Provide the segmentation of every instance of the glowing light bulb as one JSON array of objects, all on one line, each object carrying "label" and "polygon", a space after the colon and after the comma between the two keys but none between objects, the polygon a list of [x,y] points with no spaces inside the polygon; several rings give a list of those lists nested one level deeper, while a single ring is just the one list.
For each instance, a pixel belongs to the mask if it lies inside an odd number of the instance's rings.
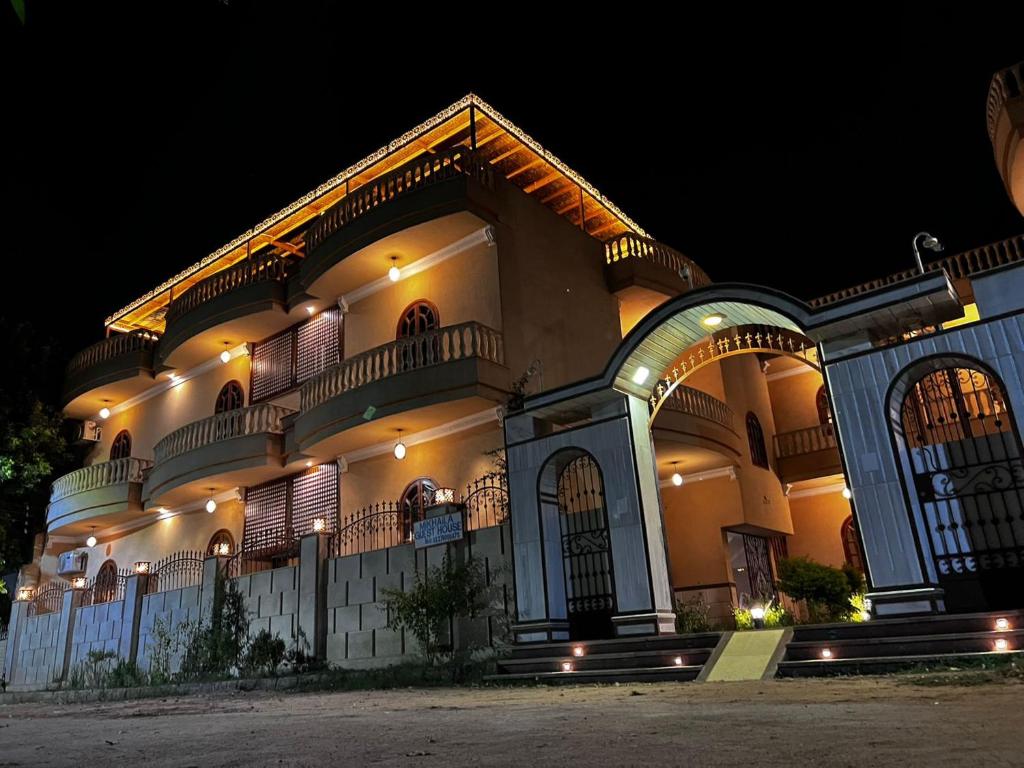
[{"label": "glowing light bulb", "polygon": [[400,271],[398,267],[392,264],[388,271],[388,276],[391,282],[396,282],[400,279],[401,275]]},{"label": "glowing light bulb", "polygon": [[573,647],[573,655],[576,657],[582,657],[585,653],[585,648],[581,645],[577,645]]},{"label": "glowing light bulb", "polygon": [[315,307],[311,305],[310,305],[306,307],[306,310],[309,315],[312,315],[315,311]]},{"label": "glowing light bulb", "polygon": [[101,419],[107,419],[111,415],[111,411],[108,407],[104,407],[99,410],[99,415]]},{"label": "glowing light bulb", "polygon": [[831,659],[833,654],[830,648],[825,648],[821,650],[820,654],[823,659]]},{"label": "glowing light bulb", "polygon": [[1001,617],[995,621],[995,627],[997,631],[1006,631],[1010,629],[1010,627],[1008,619]]},{"label": "glowing light bulb", "polygon": [[86,541],[86,545],[91,548],[96,546],[97,542],[97,538],[93,535],[90,535]]},{"label": "glowing light bulb", "polygon": [[1000,638],[995,640],[994,647],[996,651],[1003,652],[1009,649],[1008,641],[1004,638]]},{"label": "glowing light bulb", "polygon": [[674,486],[678,487],[683,485],[684,479],[680,473],[676,472],[672,474],[671,480]]},{"label": "glowing light bulb", "polygon": [[394,455],[397,460],[401,460],[405,458],[407,451],[405,444],[399,440],[396,444],[394,448]]},{"label": "glowing light bulb", "polygon": [[231,358],[230,352],[226,349],[220,353],[220,360],[225,364],[229,362]]},{"label": "glowing light bulb", "polygon": [[675,666],[683,666],[683,659],[681,656],[678,656],[674,657],[673,662]]},{"label": "glowing light bulb", "polygon": [[724,315],[717,313],[711,313],[702,320],[703,324],[709,327],[717,327],[725,320]]},{"label": "glowing light bulb", "polygon": [[843,498],[848,500],[852,498],[852,491],[847,487],[843,487],[842,494]]},{"label": "glowing light bulb", "polygon": [[323,532],[326,528],[326,520],[323,518],[316,518],[313,522],[313,531],[317,533]]},{"label": "glowing light bulb", "polygon": [[765,615],[765,611],[763,607],[752,607],[750,610],[751,618],[755,620],[763,620]]},{"label": "glowing light bulb", "polygon": [[569,672],[573,671],[573,665],[571,661],[566,661],[561,663],[561,670],[564,672]]},{"label": "glowing light bulb", "polygon": [[211,514],[216,511],[217,507],[217,503],[212,497],[206,501],[205,507],[206,511]]},{"label": "glowing light bulb", "polygon": [[641,386],[647,379],[650,373],[649,369],[641,365],[632,376],[632,381]]}]

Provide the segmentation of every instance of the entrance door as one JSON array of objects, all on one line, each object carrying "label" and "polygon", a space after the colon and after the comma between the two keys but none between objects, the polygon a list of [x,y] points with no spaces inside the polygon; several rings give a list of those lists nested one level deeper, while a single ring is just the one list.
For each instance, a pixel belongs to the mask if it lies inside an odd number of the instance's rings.
[{"label": "entrance door", "polygon": [[574,639],[611,638],[614,634],[612,619],[615,609],[611,548],[600,469],[592,457],[584,454],[571,461],[559,474],[557,488],[563,562],[570,636]]},{"label": "entrance door", "polygon": [[1020,588],[1024,574],[1024,465],[1020,440],[1001,385],[993,375],[967,367],[938,369],[917,381],[904,398],[901,415],[913,471],[913,489],[919,500],[939,581],[945,591],[947,610],[1004,609],[1024,605],[1024,593]]}]

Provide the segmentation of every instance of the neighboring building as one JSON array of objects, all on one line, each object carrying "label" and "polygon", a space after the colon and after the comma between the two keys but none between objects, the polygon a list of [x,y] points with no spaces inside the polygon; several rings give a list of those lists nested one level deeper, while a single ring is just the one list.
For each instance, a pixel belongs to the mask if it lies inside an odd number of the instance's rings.
[{"label": "neighboring building", "polygon": [[1024,62],[1020,62],[995,74],[990,85],[987,103],[987,126],[997,168],[1011,199],[1019,211],[1024,215]]},{"label": "neighboring building", "polygon": [[[1020,310],[1024,291],[1020,238],[930,264],[925,277],[906,274],[805,304],[766,287],[714,283],[697,263],[653,239],[593,187],[480,99],[470,95],[108,318],[106,339],[76,355],[68,367],[64,413],[83,422],[83,439],[91,445],[84,467],[54,482],[45,547],[21,580],[39,599],[55,579],[84,575],[94,605],[120,598],[118,584],[136,563],[197,563],[207,554],[232,555],[238,574],[295,565],[303,535],[330,532],[331,579],[350,579],[331,613],[331,632],[352,621],[343,639],[326,644],[329,661],[388,662],[408,652],[367,611],[342,615],[365,587],[369,605],[383,583],[394,583],[414,526],[437,501],[464,502],[470,531],[500,530],[488,567],[513,566],[515,631],[521,641],[672,630],[672,601],[701,599],[723,620],[733,608],[775,596],[776,563],[786,553],[867,571],[880,612],[944,609],[941,588],[959,595],[945,607],[962,609],[1019,602],[986,586],[1004,572],[975,567],[984,586],[956,586],[946,570],[963,571],[965,552],[990,546],[958,536],[956,553],[919,546],[943,514],[932,498],[909,514],[902,490],[935,479],[935,468],[909,469],[907,456],[957,463],[966,434],[942,435],[928,415],[956,413],[999,451],[986,458],[1017,478],[999,491],[1010,516],[1022,497],[1018,422],[1024,409]],[[277,603],[266,626],[274,627],[295,588],[267,585]],[[941,349],[940,364],[902,370],[910,361]],[[493,457],[507,446],[509,486]],[[180,583],[151,577],[151,590]],[[350,575],[342,561],[361,554]]]}]

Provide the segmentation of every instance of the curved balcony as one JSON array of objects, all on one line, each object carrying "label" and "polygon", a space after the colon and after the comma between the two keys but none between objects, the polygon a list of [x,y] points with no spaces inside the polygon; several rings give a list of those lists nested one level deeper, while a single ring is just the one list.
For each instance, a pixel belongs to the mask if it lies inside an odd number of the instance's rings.
[{"label": "curved balcony", "polygon": [[142,330],[129,333],[112,335],[72,356],[66,368],[62,400],[66,414],[74,418],[84,418],[96,413],[106,404],[120,402],[141,392],[152,383],[154,375],[154,353],[158,340],[156,335]]},{"label": "curved balcony", "polygon": [[59,530],[66,535],[85,534],[91,526],[107,526],[125,522],[142,512],[141,491],[146,471],[153,465],[151,461],[135,458],[122,458],[81,468],[59,478],[52,484],[50,500],[47,511],[47,531],[52,532]]},{"label": "curved balcony", "polygon": [[155,445],[153,466],[146,479],[142,495],[148,506],[177,505],[195,500],[205,493],[256,484],[280,476],[284,463],[284,443],[285,421],[294,411],[268,403],[255,405],[225,412],[188,424],[169,434]]},{"label": "curved balcony", "polygon": [[783,482],[793,482],[844,473],[842,467],[837,445],[834,426],[829,423],[783,433],[776,434],[774,438],[778,474]]},{"label": "curved balcony", "polygon": [[287,281],[292,269],[293,261],[273,254],[261,254],[237,263],[201,281],[173,300],[167,310],[165,331],[159,350],[159,363],[176,367],[189,367],[219,354],[226,342],[233,344],[265,338],[287,327],[296,321],[288,312]]},{"label": "curved balcony", "polygon": [[606,280],[611,291],[617,293],[638,289],[644,289],[671,296],[711,284],[711,280],[703,269],[692,260],[669,246],[628,231],[605,242]]},{"label": "curved balcony", "polygon": [[481,191],[494,189],[494,177],[489,163],[479,160],[474,152],[462,145],[439,152],[421,156],[350,191],[340,202],[328,209],[312,223],[305,235],[306,256],[302,263],[300,280],[305,289],[316,295],[322,294],[314,285],[329,269],[348,256],[387,236],[416,225],[462,211],[481,213],[493,208],[493,204],[481,200]]},{"label": "curved balcony", "polygon": [[[713,452],[731,459],[737,457],[742,449],[742,442],[735,430],[735,419],[733,411],[726,403],[702,391],[681,384],[666,398],[653,423],[652,430],[656,440],[669,442]],[[709,460],[712,464],[718,461],[716,457],[706,456],[702,461]]]},{"label": "curved balcony", "polygon": [[301,410],[294,427],[295,449],[318,455],[336,455],[373,442],[393,438],[395,429],[418,431],[476,413],[504,401],[509,388],[509,373],[504,364],[504,346],[502,334],[477,322],[465,322],[385,344],[352,357],[307,381],[300,390]]},{"label": "curved balcony", "polygon": [[1019,211],[1024,215],[1024,61],[996,73],[992,78],[987,99],[986,112],[988,132],[993,149],[996,165],[1007,191]]}]

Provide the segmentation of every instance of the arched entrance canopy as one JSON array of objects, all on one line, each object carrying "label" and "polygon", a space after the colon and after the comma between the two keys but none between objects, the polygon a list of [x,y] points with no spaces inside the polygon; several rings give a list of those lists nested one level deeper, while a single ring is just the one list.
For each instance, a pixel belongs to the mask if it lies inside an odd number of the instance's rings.
[{"label": "arched entrance canopy", "polygon": [[[771,351],[798,353],[800,343],[813,346],[804,335],[812,314],[812,309],[799,300],[780,292],[760,286],[733,283],[715,285],[689,292],[665,303],[651,312],[633,328],[612,357],[603,375],[604,383],[615,390],[650,401],[653,396],[658,401],[657,387],[666,387],[661,376],[678,362],[681,355],[712,335],[716,347],[709,354],[726,351],[717,342],[733,338],[730,329],[744,328],[740,343],[729,341],[732,351]],[[770,328],[773,337],[781,331],[782,337],[777,343],[766,339],[746,341],[746,330],[756,327]],[[703,322],[714,314],[724,318],[719,326],[712,328]]]}]

